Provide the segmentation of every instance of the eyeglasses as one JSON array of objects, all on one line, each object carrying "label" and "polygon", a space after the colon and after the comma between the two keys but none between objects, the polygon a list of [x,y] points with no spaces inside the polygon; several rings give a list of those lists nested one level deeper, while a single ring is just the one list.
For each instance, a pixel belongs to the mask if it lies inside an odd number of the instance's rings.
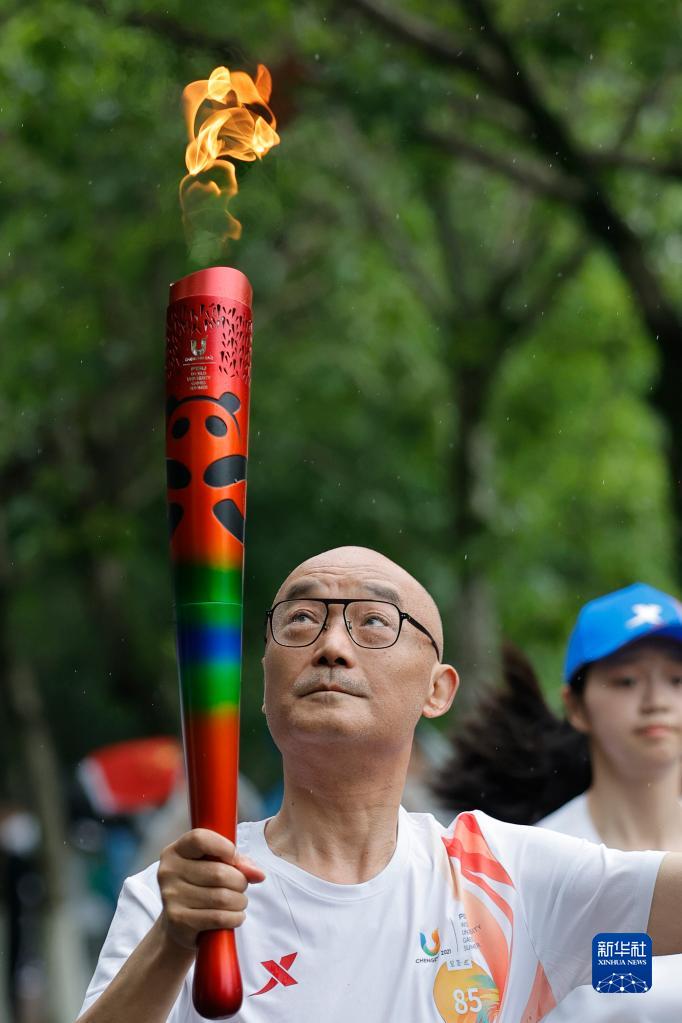
[{"label": "eyeglasses", "polygon": [[345,626],[353,642],[362,648],[383,649],[391,647],[398,641],[403,622],[407,621],[415,628],[427,636],[434,648],[440,663],[440,653],[433,637],[422,624],[390,602],[357,598],[345,599],[308,598],[304,597],[279,601],[266,612],[265,627],[269,625],[273,640],[279,645],[287,647],[305,647],[313,644],[327,626],[330,605],[342,605]]}]

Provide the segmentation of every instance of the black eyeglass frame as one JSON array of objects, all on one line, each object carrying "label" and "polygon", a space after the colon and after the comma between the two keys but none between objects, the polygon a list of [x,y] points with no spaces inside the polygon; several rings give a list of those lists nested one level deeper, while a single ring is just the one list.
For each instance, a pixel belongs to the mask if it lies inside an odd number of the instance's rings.
[{"label": "black eyeglass frame", "polygon": [[[407,621],[416,629],[426,635],[434,648],[440,664],[441,656],[435,640],[427,628],[406,612],[402,611],[393,602],[382,600],[374,601],[370,598],[332,598],[310,597],[304,599],[309,599],[325,605],[326,609],[325,617],[318,632],[310,642],[303,644],[287,644],[279,642],[275,637],[273,625],[273,615],[278,606],[299,598],[287,598],[279,601],[266,612],[265,621],[266,638],[269,623],[270,633],[274,642],[278,645],[291,649],[296,648],[303,648],[314,644],[327,626],[330,605],[343,605],[343,618],[346,629],[352,641],[362,649],[389,649],[398,642],[402,629],[403,622]],[[370,602],[390,606],[396,609],[399,616],[399,624],[397,633],[393,642],[384,647],[367,647],[360,643],[353,637],[351,628],[345,614],[346,607],[350,604]]]}]

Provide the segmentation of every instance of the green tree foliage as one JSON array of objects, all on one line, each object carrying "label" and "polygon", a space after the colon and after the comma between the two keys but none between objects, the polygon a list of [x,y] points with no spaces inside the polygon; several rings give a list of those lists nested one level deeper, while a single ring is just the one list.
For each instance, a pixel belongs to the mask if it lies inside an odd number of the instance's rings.
[{"label": "green tree foliage", "polygon": [[[458,661],[458,637],[471,631],[471,581],[486,581],[499,629],[537,657],[551,691],[556,691],[562,644],[581,600],[639,577],[674,588],[677,580],[666,425],[652,405],[662,360],[641,295],[619,257],[589,221],[593,175],[634,234],[645,269],[665,296],[680,260],[680,204],[674,145],[680,79],[672,62],[676,15],[666,4],[535,9],[511,0],[494,6],[495,19],[586,159],[553,163],[519,97],[503,94],[500,51],[475,26],[471,4],[404,5],[407,28],[388,24],[367,5],[271,2],[227,8],[207,2],[147,5],[41,0],[9,10],[0,42],[2,250],[0,444],[3,488],[2,671],[28,659],[37,673],[65,770],[98,743],[178,727],[164,502],[163,337],[168,284],[209,258],[228,259],[249,274],[256,295],[247,548],[243,767],[263,785],[275,779],[278,765],[260,713],[261,616],[282,576],[307,554],[344,542],[376,546],[414,571],[433,589],[445,612],[450,658]],[[283,143],[261,164],[240,169],[241,192],[232,205],[245,233],[226,255],[185,248],[177,200],[185,144],[179,97],[184,84],[222,63],[252,70],[261,59],[271,67]],[[455,35],[483,72],[440,53]],[[8,732],[3,748],[5,776],[18,756]]]}]

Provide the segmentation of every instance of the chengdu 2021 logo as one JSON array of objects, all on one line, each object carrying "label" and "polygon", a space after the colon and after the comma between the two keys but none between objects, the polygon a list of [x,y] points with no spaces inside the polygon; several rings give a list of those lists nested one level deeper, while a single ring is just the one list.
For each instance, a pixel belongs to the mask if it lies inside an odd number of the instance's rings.
[{"label": "chengdu 2021 logo", "polygon": [[432,947],[429,947],[426,936],[423,932],[420,932],[420,943],[422,951],[428,956],[432,958],[436,957],[440,951],[441,945],[438,928],[431,933]]},{"label": "chengdu 2021 logo", "polygon": [[414,959],[416,964],[436,964],[452,954],[451,948],[442,946],[439,929],[437,928],[430,932],[430,941],[424,932],[419,932],[419,937],[420,947],[423,954]]},{"label": "chengdu 2021 logo", "polygon": [[610,933],[605,932],[595,935],[592,945],[592,986],[598,993],[637,994],[650,990],[652,982],[652,940],[646,933]]}]

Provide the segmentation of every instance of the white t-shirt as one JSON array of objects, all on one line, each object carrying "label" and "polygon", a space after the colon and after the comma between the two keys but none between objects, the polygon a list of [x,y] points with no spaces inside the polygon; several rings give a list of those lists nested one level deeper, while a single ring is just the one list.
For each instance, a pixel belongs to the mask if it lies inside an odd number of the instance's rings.
[{"label": "white t-shirt", "polygon": [[602,841],[597,831],[590,814],[587,799],[587,793],[583,792],[538,822],[537,826],[590,841],[600,845]]},{"label": "white t-shirt", "polygon": [[[388,865],[375,877],[358,885],[335,884],[312,875],[272,853],[264,838],[264,822],[239,824],[238,848],[264,868],[267,881],[250,887],[246,922],[236,931],[245,998],[236,1023],[312,1023],[320,1018],[327,1023],[483,1023],[537,1023],[573,988],[590,980],[592,938],[598,931],[642,931],[646,928],[661,852],[623,853],[543,830],[499,822],[478,811],[460,814],[446,830],[430,814],[409,814],[401,808],[396,849]],[[155,865],[126,880],[82,1012],[102,993],[162,910]],[[191,998],[192,969],[168,1018],[171,1023],[199,1023]]]},{"label": "white t-shirt", "polygon": [[[679,1023],[682,1018],[682,955],[654,957],[652,961],[652,985],[649,991],[633,994],[600,994],[590,986],[581,986],[569,994],[547,1018],[546,1023],[573,1023],[577,1020],[586,1020],[590,1023]],[[539,821],[537,826],[584,839],[599,844],[601,840],[590,815],[586,793],[582,793],[551,814]]]}]

